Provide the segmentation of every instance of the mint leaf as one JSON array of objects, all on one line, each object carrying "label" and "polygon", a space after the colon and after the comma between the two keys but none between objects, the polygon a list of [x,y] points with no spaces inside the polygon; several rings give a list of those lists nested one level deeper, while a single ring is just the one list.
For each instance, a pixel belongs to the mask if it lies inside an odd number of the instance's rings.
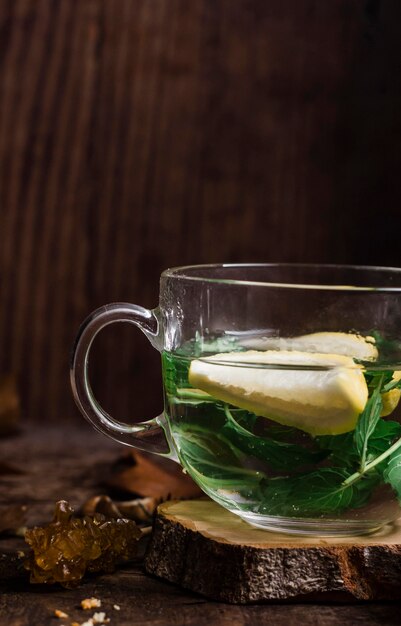
[{"label": "mint leaf", "polygon": [[377,384],[363,411],[360,416],[355,431],[354,440],[357,451],[361,457],[360,468],[362,472],[366,463],[367,452],[369,439],[373,433],[379,420],[383,405],[381,397],[381,390],[383,382],[383,375],[378,380]]},{"label": "mint leaf", "polygon": [[287,516],[298,516],[302,517],[335,513],[339,513],[351,507],[356,508],[362,506],[369,499],[372,489],[381,480],[376,474],[352,484],[344,485],[344,482],[350,473],[341,468],[321,468],[320,470],[302,475],[294,478],[280,478],[262,482],[263,501],[259,512]]},{"label": "mint leaf", "polygon": [[357,467],[359,460],[359,456],[355,448],[354,441],[354,432],[350,432],[338,435],[326,435],[316,437],[316,441],[321,449],[328,451],[328,459],[334,466],[343,467]]},{"label": "mint leaf", "polygon": [[167,352],[162,352],[162,358],[163,380],[167,394],[174,396],[177,391],[177,387],[184,387],[188,386],[188,374],[190,362],[189,360],[177,357]]},{"label": "mint leaf", "polygon": [[225,413],[227,420],[221,431],[222,435],[237,448],[246,454],[251,455],[264,461],[274,470],[292,472],[298,467],[309,464],[315,464],[327,457],[328,453],[326,451],[317,449],[311,449],[292,443],[288,443],[268,438],[261,437],[251,433],[238,423],[233,415],[234,412],[226,404],[225,409]]},{"label": "mint leaf", "polygon": [[401,424],[395,421],[379,419],[375,429],[370,438],[368,444],[367,455],[368,461],[376,457],[386,451],[396,438],[401,437]]},{"label": "mint leaf", "polygon": [[[316,437],[316,441],[320,447],[329,453],[328,459],[334,466],[343,467],[357,467],[360,461],[360,458],[354,444],[354,433],[350,432],[344,434],[332,436],[322,436]],[[366,460],[369,462],[386,451],[396,438],[401,437],[401,424],[394,421],[379,419],[373,432],[369,438],[367,446]]]},{"label": "mint leaf", "polygon": [[182,425],[173,431],[174,439],[177,445],[179,456],[184,466],[189,468],[192,476],[194,475],[202,487],[213,489],[234,489],[241,491],[248,489],[254,489],[265,476],[263,472],[242,467],[243,454],[232,446],[224,437],[197,426]]},{"label": "mint leaf", "polygon": [[300,477],[294,481],[294,490],[293,495],[295,505],[302,511],[311,514],[317,512],[324,514],[334,511],[340,511],[348,508],[351,504],[354,492],[353,486],[344,488],[342,484],[349,473],[341,469],[331,468],[324,468],[319,471]]},{"label": "mint leaf", "polygon": [[[291,442],[299,438],[300,431],[298,429],[280,424],[266,419],[264,417],[264,422],[266,426],[266,434],[274,439],[287,442]],[[303,434],[306,436],[306,433]]]},{"label": "mint leaf", "polygon": [[391,486],[397,494],[398,498],[401,499],[401,448],[398,448],[390,457],[386,468],[383,472],[383,477],[386,483],[390,484]]}]

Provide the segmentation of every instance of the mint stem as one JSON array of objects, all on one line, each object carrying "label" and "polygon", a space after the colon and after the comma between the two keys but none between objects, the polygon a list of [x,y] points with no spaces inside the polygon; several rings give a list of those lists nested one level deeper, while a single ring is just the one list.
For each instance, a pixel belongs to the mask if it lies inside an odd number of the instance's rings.
[{"label": "mint stem", "polygon": [[209,394],[201,390],[197,390],[190,388],[177,388],[176,392],[178,397],[185,399],[195,399],[209,401],[213,398]]},{"label": "mint stem", "polygon": [[[369,419],[369,422],[374,422],[374,425],[376,425],[380,413],[381,407],[381,395],[382,387],[384,379],[384,375],[381,375],[377,385],[374,390],[371,400]],[[369,430],[365,437],[363,445],[360,464],[359,473],[364,473],[366,465],[366,460],[369,437]]]},{"label": "mint stem", "polygon": [[252,433],[244,428],[236,421],[231,412],[227,404],[224,404],[224,410],[227,420],[240,432],[248,436],[249,438],[249,435],[252,435]]},{"label": "mint stem", "polygon": [[365,474],[372,470],[376,466],[392,454],[396,450],[401,446],[401,438],[399,438],[394,444],[383,453],[379,456],[369,463],[365,465],[364,469],[357,472],[348,477],[343,483],[344,486],[352,484],[360,479]]}]

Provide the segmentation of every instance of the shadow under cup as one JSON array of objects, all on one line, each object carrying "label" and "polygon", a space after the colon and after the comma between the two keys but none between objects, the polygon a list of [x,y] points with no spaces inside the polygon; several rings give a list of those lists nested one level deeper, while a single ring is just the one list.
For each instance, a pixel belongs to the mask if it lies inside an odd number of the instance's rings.
[{"label": "shadow under cup", "polygon": [[[75,348],[72,369],[73,393],[82,412],[98,429],[122,442],[176,458],[207,495],[246,521],[261,528],[290,533],[339,536],[372,532],[400,516],[401,478],[401,335],[401,269],[332,266],[266,265],[211,265],[171,269],[162,274],[159,307],[151,311],[127,304],[108,305],[91,316],[82,326]],[[90,388],[86,366],[91,342],[100,328],[114,321],[129,321],[139,326],[162,355],[165,410],[157,419],[135,426],[114,421],[97,405]],[[163,448],[160,438],[163,431],[169,446]]]}]

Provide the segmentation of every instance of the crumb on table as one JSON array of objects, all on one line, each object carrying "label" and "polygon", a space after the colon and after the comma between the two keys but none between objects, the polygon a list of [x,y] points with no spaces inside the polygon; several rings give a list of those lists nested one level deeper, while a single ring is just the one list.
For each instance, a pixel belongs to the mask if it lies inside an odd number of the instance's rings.
[{"label": "crumb on table", "polygon": [[104,624],[110,622],[110,618],[106,618],[106,616],[105,612],[95,612],[92,618],[93,623],[96,624]]},{"label": "crumb on table", "polygon": [[101,600],[93,597],[91,598],[82,599],[81,604],[82,609],[87,610],[94,608],[98,608],[101,607]]}]

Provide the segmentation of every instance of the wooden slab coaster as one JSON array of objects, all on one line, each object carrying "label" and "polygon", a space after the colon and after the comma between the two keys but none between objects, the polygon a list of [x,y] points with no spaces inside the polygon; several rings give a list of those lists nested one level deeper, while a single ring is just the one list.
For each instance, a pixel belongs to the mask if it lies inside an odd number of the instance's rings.
[{"label": "wooden slab coaster", "polygon": [[325,599],[343,600],[351,595],[358,599],[401,599],[401,522],[383,529],[374,535],[348,538],[321,538],[299,537],[265,531],[254,528],[209,499],[170,502],[159,505],[152,536],[145,559],[146,571],[210,598],[235,603],[246,603],[269,600],[306,599]]}]

